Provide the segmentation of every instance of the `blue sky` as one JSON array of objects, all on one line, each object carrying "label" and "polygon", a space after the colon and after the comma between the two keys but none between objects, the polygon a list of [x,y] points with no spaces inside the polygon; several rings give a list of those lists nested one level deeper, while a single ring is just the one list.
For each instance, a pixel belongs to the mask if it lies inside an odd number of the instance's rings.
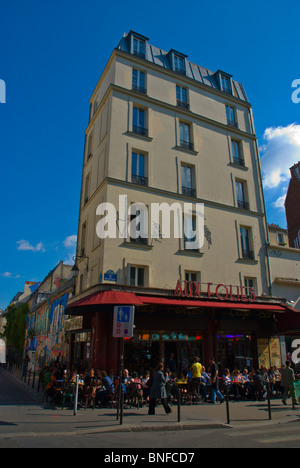
[{"label": "blue sky", "polygon": [[112,51],[124,33],[132,29],[149,37],[151,43],[165,50],[175,49],[187,54],[190,60],[211,70],[221,69],[233,75],[236,80],[242,82],[253,107],[256,131],[260,147],[265,178],[265,195],[269,222],[287,226],[282,205],[289,180],[289,167],[300,159],[300,105],[292,102],[292,81],[300,78],[299,45],[300,2],[291,0],[287,3],[276,0],[242,2],[234,0],[230,2],[170,1],[133,4],[117,0],[113,2],[66,0],[39,1],[1,0],[0,53],[0,78],[6,82],[6,104],[0,103],[0,144],[1,166],[0,201],[1,224],[0,235],[1,246],[0,267],[0,308],[5,308],[17,291],[23,291],[25,281],[42,280],[60,260],[70,260],[74,254],[74,242],[77,230],[84,138],[89,112],[89,98]]}]

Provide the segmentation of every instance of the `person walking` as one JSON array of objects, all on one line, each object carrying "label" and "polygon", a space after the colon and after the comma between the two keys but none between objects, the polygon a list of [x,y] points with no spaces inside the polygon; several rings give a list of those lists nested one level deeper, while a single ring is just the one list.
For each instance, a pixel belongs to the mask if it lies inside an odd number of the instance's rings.
[{"label": "person walking", "polygon": [[291,393],[292,398],[293,402],[293,405],[298,405],[297,401],[296,400],[295,394],[293,386],[293,383],[295,380],[294,370],[291,367],[291,363],[290,361],[286,361],[286,367],[282,369],[281,375],[282,379],[281,380],[281,384],[284,390],[283,393],[283,399],[282,401],[284,405],[287,405],[287,401],[289,393],[290,391]]},{"label": "person walking", "polygon": [[215,362],[213,357],[209,359],[211,375],[211,403],[215,404],[216,400],[216,396],[218,396],[221,405],[223,403],[225,399],[221,393],[219,389],[219,376],[218,378],[219,372],[218,366]]},{"label": "person walking", "polygon": [[150,401],[149,410],[149,415],[155,415],[155,409],[157,400],[161,400],[163,406],[165,410],[166,414],[168,414],[172,411],[168,404],[167,399],[167,394],[165,386],[167,381],[164,373],[163,372],[164,368],[164,364],[160,363],[157,367],[156,371],[153,373],[153,377],[152,384],[149,397]]}]

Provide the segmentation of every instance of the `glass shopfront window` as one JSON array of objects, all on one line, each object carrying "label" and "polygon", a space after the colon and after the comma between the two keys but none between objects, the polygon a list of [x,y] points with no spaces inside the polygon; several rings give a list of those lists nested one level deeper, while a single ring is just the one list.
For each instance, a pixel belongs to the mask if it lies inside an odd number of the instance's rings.
[{"label": "glass shopfront window", "polygon": [[124,355],[125,367],[131,371],[137,371],[142,374],[145,370],[154,369],[159,362],[164,362],[166,368],[169,368],[173,374],[179,375],[181,371],[187,372],[193,363],[193,357],[198,356],[202,361],[202,334],[188,333],[190,332],[162,331],[153,332],[145,331],[137,331],[133,339],[125,341],[125,357]]},{"label": "glass shopfront window", "polygon": [[89,368],[91,354],[90,350],[91,346],[91,332],[82,332],[72,335],[74,336],[73,347],[72,365],[78,369]]}]

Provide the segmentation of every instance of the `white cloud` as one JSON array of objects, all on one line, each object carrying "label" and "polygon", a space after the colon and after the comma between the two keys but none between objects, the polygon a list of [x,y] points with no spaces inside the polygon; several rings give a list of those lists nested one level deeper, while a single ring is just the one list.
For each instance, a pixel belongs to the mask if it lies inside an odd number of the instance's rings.
[{"label": "white cloud", "polygon": [[69,249],[68,256],[65,260],[64,258],[64,263],[68,265],[73,265],[74,263],[74,258],[73,258],[76,254],[77,239],[77,235],[71,235],[66,238],[63,243],[66,248]]},{"label": "white cloud", "polygon": [[279,208],[284,210],[285,209],[284,202],[285,204],[286,195],[284,195],[280,197],[273,203],[274,207]]},{"label": "white cloud", "polygon": [[264,181],[263,179],[264,189],[270,189],[279,187],[284,183],[288,182],[290,178],[290,167],[291,167],[300,160],[300,125],[292,124],[286,127],[267,128],[264,133],[264,138],[265,144],[262,145],[260,149],[262,155],[261,159]]},{"label": "white cloud", "polygon": [[36,246],[31,245],[27,240],[19,240],[21,241],[17,241],[18,246],[17,249],[23,251],[43,252],[45,252],[45,248],[42,242],[38,243]]},{"label": "white cloud", "polygon": [[72,248],[76,247],[77,241],[77,235],[70,235],[72,236],[68,236],[64,241],[64,246],[68,248]]},{"label": "white cloud", "polygon": [[5,278],[17,279],[20,278],[20,275],[15,275],[10,272],[4,272],[6,273],[2,273],[0,276],[4,277]]}]

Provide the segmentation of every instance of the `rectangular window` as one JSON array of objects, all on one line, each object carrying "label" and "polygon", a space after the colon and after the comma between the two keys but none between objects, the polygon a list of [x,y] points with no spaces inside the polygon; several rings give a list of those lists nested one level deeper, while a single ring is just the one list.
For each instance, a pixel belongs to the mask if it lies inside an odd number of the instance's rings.
[{"label": "rectangular window", "polygon": [[174,71],[179,72],[177,73],[185,74],[185,62],[184,58],[177,55],[174,55]]},{"label": "rectangular window", "polygon": [[132,286],[136,286],[141,287],[145,285],[145,269],[142,267],[140,267],[130,266],[130,285]]},{"label": "rectangular window", "polygon": [[131,173],[132,182],[138,184],[147,186],[148,184],[147,171],[147,156],[143,154],[134,152],[132,152],[132,156]]},{"label": "rectangular window", "polygon": [[132,89],[139,92],[146,94],[146,74],[143,72],[139,70],[135,69],[133,69],[132,74]]},{"label": "rectangular window", "polygon": [[227,124],[232,126],[237,127],[237,124],[235,110],[233,107],[226,105],[226,110]]},{"label": "rectangular window", "polygon": [[200,276],[198,272],[186,271],[185,272],[185,280],[188,282],[198,282],[199,280],[199,276]]},{"label": "rectangular window", "polygon": [[254,258],[254,253],[251,249],[251,233],[250,229],[245,227],[241,227],[240,230],[240,236],[242,252],[242,258],[246,259],[250,259],[253,260]]},{"label": "rectangular window", "polygon": [[190,125],[184,122],[179,122],[180,138],[180,147],[190,150],[192,150],[194,149],[193,144],[191,141],[191,136]]},{"label": "rectangular window", "polygon": [[185,195],[193,197],[197,196],[196,195],[196,191],[194,187],[194,168],[190,166],[182,165],[181,168],[181,176],[182,194]]},{"label": "rectangular window", "polygon": [[132,129],[133,133],[140,134],[138,135],[148,136],[148,131],[146,127],[146,113],[145,109],[142,109],[137,107],[133,107],[133,116]]},{"label": "rectangular window", "polygon": [[188,93],[187,89],[178,85],[176,87],[176,92],[177,106],[182,107],[187,109],[189,108],[188,99]]},{"label": "rectangular window", "polygon": [[130,223],[129,227],[130,241],[131,243],[147,245],[148,243],[148,211],[141,209],[142,210],[137,209],[135,213],[130,215]]},{"label": "rectangular window", "polygon": [[196,251],[199,252],[199,248],[192,249],[188,247],[187,243],[197,242],[196,241],[196,217],[194,216],[184,216],[184,250],[192,251]]},{"label": "rectangular window", "polygon": [[87,162],[92,156],[92,151],[93,137],[93,133],[91,133],[88,138],[87,153]]},{"label": "rectangular window", "polygon": [[145,58],[145,42],[142,40],[136,37],[134,37],[133,40],[133,54],[139,57],[144,58]]},{"label": "rectangular window", "polygon": [[85,187],[84,204],[86,204],[88,202],[90,194],[90,174],[88,174],[85,181]]},{"label": "rectangular window", "polygon": [[228,94],[232,94],[231,83],[231,82],[230,78],[227,77],[222,75],[221,77],[222,87],[223,92],[227,93]]},{"label": "rectangular window", "polygon": [[240,166],[245,166],[245,163],[242,157],[241,150],[240,142],[236,140],[231,140],[232,155],[233,159],[233,163]]},{"label": "rectangular window", "polygon": [[249,204],[247,201],[246,190],[245,183],[241,181],[237,180],[236,181],[236,194],[238,207],[241,208],[248,210],[249,210]]},{"label": "rectangular window", "polygon": [[244,280],[245,290],[247,295],[249,296],[250,294],[250,288],[252,288],[255,293],[255,279],[253,278],[246,278],[245,276]]},{"label": "rectangular window", "polygon": [[86,237],[87,225],[85,222],[82,226],[81,235],[81,244],[80,256],[84,256],[86,253],[85,248],[86,250]]},{"label": "rectangular window", "polygon": [[284,235],[281,233],[277,233],[277,241],[278,245],[284,245]]}]

